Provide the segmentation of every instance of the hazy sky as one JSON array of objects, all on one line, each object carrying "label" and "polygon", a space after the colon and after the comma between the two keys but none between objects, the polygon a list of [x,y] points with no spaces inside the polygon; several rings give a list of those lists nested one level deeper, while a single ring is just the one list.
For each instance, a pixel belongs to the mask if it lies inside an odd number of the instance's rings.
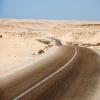
[{"label": "hazy sky", "polygon": [[63,19],[70,20],[68,19],[73,20],[100,20],[100,0],[0,0],[0,18],[23,18],[27,19],[25,18],[42,19]]}]

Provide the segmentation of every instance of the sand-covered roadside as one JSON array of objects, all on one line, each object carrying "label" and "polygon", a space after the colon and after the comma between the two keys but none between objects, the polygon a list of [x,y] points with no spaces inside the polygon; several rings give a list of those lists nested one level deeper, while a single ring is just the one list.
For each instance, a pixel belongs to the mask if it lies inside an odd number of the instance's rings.
[{"label": "sand-covered roadside", "polygon": [[0,72],[3,72],[12,68],[18,67],[31,62],[38,58],[41,54],[46,52],[50,47],[54,45],[53,41],[47,38],[47,37],[51,37],[59,39],[65,45],[74,45],[92,48],[93,49],[97,52],[100,53],[100,22],[90,21],[92,22],[86,21],[57,21],[51,20],[53,21],[45,20],[24,20],[6,19],[0,19]]}]

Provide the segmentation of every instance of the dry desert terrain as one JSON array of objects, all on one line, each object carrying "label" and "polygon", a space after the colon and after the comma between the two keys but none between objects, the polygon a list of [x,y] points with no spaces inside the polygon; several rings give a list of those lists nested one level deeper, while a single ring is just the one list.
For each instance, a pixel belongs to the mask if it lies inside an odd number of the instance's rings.
[{"label": "dry desert terrain", "polygon": [[[41,20],[27,20],[9,19],[0,19],[0,66],[2,71],[0,72],[3,72],[10,69],[9,68],[19,67],[20,66],[26,63],[29,63],[36,59],[43,53],[47,51],[50,47],[54,45],[54,41],[48,38],[51,37],[56,38],[60,40],[64,45],[75,45],[79,46],[86,47],[93,49],[97,52],[100,53],[100,22],[92,21],[67,21]],[[5,70],[5,67],[3,66],[6,66],[6,70]]]},{"label": "dry desert terrain", "polygon": [[[99,57],[100,51],[100,22],[94,21],[68,21],[46,20],[42,20],[10,19],[0,19],[0,75],[1,73],[0,80],[1,78],[0,85],[0,89],[5,91],[3,95],[1,95],[4,92],[0,91],[0,98],[3,100],[7,100],[6,99],[10,100],[17,92],[18,91],[23,91],[26,87],[29,88],[28,85],[35,87],[42,84],[44,86],[42,87],[42,86],[37,89],[34,90],[37,91],[36,95],[32,95],[35,93],[26,94],[24,98],[31,98],[31,100],[37,95],[39,95],[38,98],[33,100],[66,100],[66,98],[69,100],[100,100],[100,84],[99,86],[100,80],[100,55]],[[25,70],[14,71],[15,70],[24,66],[28,66]],[[38,58],[40,63],[33,64],[35,63],[32,62],[38,61]],[[18,82],[19,82],[17,87],[13,86]],[[47,83],[44,84],[41,83],[45,81],[45,79]],[[68,69],[73,69],[68,72],[68,75],[67,72]],[[39,70],[38,68],[34,70],[35,67],[39,67]],[[37,83],[36,85],[32,85],[35,84],[35,80]],[[57,45],[64,45],[62,46],[55,46]],[[87,47],[85,48],[79,48],[81,47]],[[43,56],[43,53],[44,55],[46,54],[47,56]],[[9,72],[13,70],[13,73]],[[50,78],[52,79],[50,80],[46,80]],[[19,96],[17,99],[21,96],[19,94]],[[24,100],[28,100],[30,99],[26,99]],[[45,58],[41,59],[43,57],[42,56]],[[47,89],[50,88],[51,86],[51,89]],[[14,91],[14,93],[11,92]],[[37,81],[39,80],[40,82]],[[4,86],[3,88],[1,87]],[[39,91],[37,90],[40,89]],[[10,91],[9,93],[7,92]],[[34,64],[34,68],[33,67]]]}]

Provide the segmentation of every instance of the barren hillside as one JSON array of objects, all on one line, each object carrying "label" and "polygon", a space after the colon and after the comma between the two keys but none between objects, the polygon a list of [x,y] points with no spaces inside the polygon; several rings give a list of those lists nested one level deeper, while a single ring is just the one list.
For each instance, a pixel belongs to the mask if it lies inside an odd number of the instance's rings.
[{"label": "barren hillside", "polygon": [[58,21],[50,20],[52,21],[46,20],[26,20],[4,19],[0,19],[0,57],[1,57],[0,61],[0,65],[2,68],[3,71],[6,68],[2,66],[6,66],[7,71],[9,68],[9,66],[13,68],[15,66],[23,65],[28,62],[30,63],[31,62],[39,57],[43,53],[47,51],[50,47],[54,45],[54,41],[48,38],[49,37],[51,37],[59,39],[65,45],[74,45],[88,47],[93,49],[100,53],[100,22],[90,21],[92,22],[86,21]]}]

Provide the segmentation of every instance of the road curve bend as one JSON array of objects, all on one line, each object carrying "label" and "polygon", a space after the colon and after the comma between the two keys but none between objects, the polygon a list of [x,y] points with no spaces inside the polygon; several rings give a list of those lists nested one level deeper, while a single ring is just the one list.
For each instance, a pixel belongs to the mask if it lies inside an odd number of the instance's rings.
[{"label": "road curve bend", "polygon": [[[59,68],[49,75],[46,77],[44,79],[38,82],[39,82],[27,90],[19,95],[19,96],[16,97],[15,100],[17,99],[23,98],[23,99],[26,99],[27,98],[27,100],[31,97],[31,96],[27,96],[29,94],[30,95],[30,92],[32,92],[32,96],[34,94],[32,91],[36,91],[36,90],[39,90],[37,88],[40,88],[41,89],[41,86],[43,87],[45,82],[47,84],[49,80],[52,80],[53,78],[57,77],[60,73],[63,72],[63,70],[66,70],[69,71],[72,68],[68,66],[73,63],[74,60],[76,60],[77,54],[78,53],[77,48],[74,48],[75,51],[74,52],[73,56],[70,59],[70,60],[63,65],[63,66],[60,66],[60,68]],[[38,91],[37,91],[37,96],[36,96],[36,93],[34,97],[35,100],[35,97],[37,97],[38,95],[41,94],[41,92],[39,94]],[[48,86],[47,87],[45,87],[46,90],[48,88]],[[33,99],[33,97],[32,98]],[[54,81],[54,80],[53,80]],[[41,91],[41,90],[40,90]],[[43,91],[42,91],[43,92]],[[25,96],[25,97],[24,96]],[[28,97],[28,98],[27,97]]]},{"label": "road curve bend", "polygon": [[[0,100],[7,100],[16,99],[14,100],[20,99],[29,100],[29,99],[35,100],[35,98],[36,98],[44,92],[44,90],[48,89],[48,87],[47,85],[47,88],[45,87],[46,85],[44,84],[48,84],[49,81],[53,81],[52,83],[53,83],[57,80],[54,81],[54,78],[58,77],[58,74],[63,72],[66,68],[66,72],[67,71],[71,69],[70,65],[73,60],[77,58],[74,57],[77,57],[77,49],[73,47],[61,46],[54,46],[56,47],[52,47],[48,52],[44,54],[36,61],[28,65],[22,66],[19,68],[17,68],[8,72],[3,75],[0,76]],[[32,95],[34,95],[34,99],[33,99]],[[38,88],[39,90],[41,92],[38,92]],[[53,86],[51,85],[53,84],[49,85],[49,86]],[[41,88],[45,88],[45,89],[41,89]],[[63,77],[63,75],[60,76]],[[32,98],[30,98],[31,96]]]},{"label": "road curve bend", "polygon": [[9,72],[2,76],[0,76],[0,100],[12,100],[10,99],[17,100],[100,100],[100,56],[95,52],[90,49],[81,47],[76,47],[58,46],[54,46],[46,53],[41,56],[41,58],[31,64],[27,65],[23,67],[20,67],[20,69],[16,69],[13,71]]},{"label": "road curve bend", "polygon": [[65,77],[61,78],[49,88],[41,95],[35,100],[100,100],[100,55],[99,55],[95,52],[90,49],[86,48],[81,48],[79,47],[77,48],[79,52],[78,51],[78,55],[77,62],[76,60],[72,66],[71,64],[72,68],[72,69],[66,73],[65,71],[65,75],[64,72],[60,75],[62,75],[63,73]]}]

